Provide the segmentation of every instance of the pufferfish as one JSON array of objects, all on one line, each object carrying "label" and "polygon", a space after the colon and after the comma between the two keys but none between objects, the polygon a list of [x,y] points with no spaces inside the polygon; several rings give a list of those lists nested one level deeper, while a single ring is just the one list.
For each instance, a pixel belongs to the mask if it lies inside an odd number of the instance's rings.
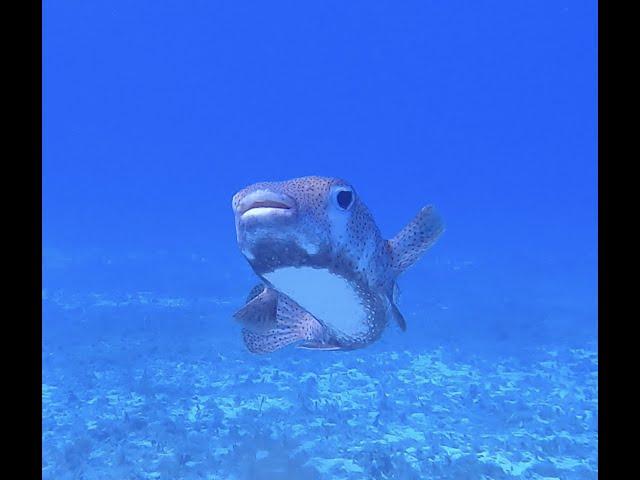
[{"label": "pufferfish", "polygon": [[442,221],[433,206],[425,206],[391,241],[383,238],[372,216],[352,185],[341,179],[311,176],[285,181],[256,183],[240,190],[232,199],[238,246],[261,282],[250,291],[246,305],[234,314],[234,318],[241,323],[243,340],[248,350],[254,353],[269,353],[294,343],[301,348],[319,350],[350,350],[364,347],[379,339],[390,319],[394,320],[402,330],[406,330],[406,323],[396,304],[398,298],[397,277],[416,262],[444,231]]}]

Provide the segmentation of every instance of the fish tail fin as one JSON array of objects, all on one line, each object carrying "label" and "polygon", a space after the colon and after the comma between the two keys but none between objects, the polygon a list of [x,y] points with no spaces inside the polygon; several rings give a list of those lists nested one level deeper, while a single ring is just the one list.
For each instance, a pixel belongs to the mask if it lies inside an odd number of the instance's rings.
[{"label": "fish tail fin", "polygon": [[253,353],[270,353],[301,340],[314,341],[323,337],[324,327],[311,315],[289,299],[279,294],[277,305],[276,326],[266,331],[258,332],[243,328],[242,333],[246,347]]},{"label": "fish tail fin", "polygon": [[396,276],[411,266],[423,255],[426,250],[432,246],[443,232],[444,228],[443,222],[433,206],[430,205],[425,207],[392,239],[387,242],[391,253],[392,267],[396,272]]}]

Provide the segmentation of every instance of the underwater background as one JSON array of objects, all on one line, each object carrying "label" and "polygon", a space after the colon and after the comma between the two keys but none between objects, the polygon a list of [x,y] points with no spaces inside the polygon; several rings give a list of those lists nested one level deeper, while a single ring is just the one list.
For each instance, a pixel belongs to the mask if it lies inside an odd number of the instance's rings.
[{"label": "underwater background", "polygon": [[[379,2],[77,1],[43,2],[42,474],[45,479],[588,479],[597,477],[597,439],[597,3],[592,1]],[[312,352],[289,347],[268,355],[250,355],[232,316],[257,280],[236,244],[231,198],[237,190],[256,181],[282,180],[305,175],[335,176],[351,181],[387,239],[392,237],[426,204],[435,204],[447,228],[434,247],[400,278],[400,307],[409,325],[404,334],[391,322],[380,341],[364,349],[347,352]]]}]

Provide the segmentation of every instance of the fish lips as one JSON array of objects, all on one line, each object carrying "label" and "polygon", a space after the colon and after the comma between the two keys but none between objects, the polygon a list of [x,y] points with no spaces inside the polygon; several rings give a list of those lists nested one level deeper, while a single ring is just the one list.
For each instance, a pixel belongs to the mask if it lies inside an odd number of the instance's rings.
[{"label": "fish lips", "polygon": [[291,220],[297,215],[297,205],[294,199],[284,194],[262,189],[251,192],[239,198],[235,197],[233,202],[237,225],[247,228],[254,226],[261,226],[278,225]]}]

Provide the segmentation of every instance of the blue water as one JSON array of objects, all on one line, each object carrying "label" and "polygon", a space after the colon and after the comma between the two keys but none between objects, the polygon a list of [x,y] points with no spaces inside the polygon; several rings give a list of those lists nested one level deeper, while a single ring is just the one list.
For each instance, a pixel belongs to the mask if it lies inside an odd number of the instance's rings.
[{"label": "blue water", "polygon": [[[42,472],[45,479],[504,479],[585,479],[597,477],[597,3],[592,1],[488,2],[136,2],[94,1],[43,3],[43,219]],[[390,323],[381,340],[364,349],[347,352],[308,352],[290,347],[262,357],[247,353],[233,315],[257,280],[236,245],[231,196],[242,187],[258,181],[286,179],[305,175],[339,176],[352,182],[386,238],[393,237],[426,203],[437,206],[447,230],[421,261],[400,277],[400,307],[409,325],[406,334]]]}]

